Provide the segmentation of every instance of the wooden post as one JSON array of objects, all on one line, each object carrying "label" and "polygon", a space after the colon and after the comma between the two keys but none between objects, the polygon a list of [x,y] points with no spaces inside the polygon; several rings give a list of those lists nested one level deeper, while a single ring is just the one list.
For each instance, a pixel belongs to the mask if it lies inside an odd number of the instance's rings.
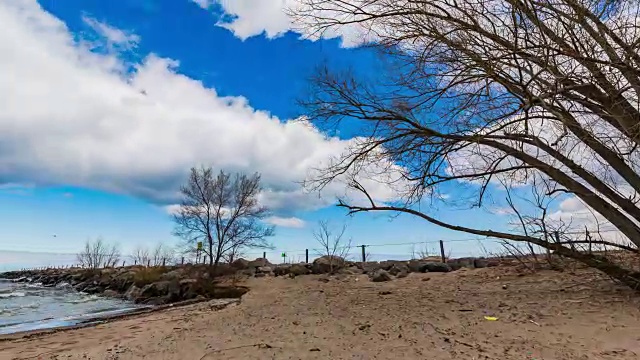
[{"label": "wooden post", "polygon": [[148,260],[147,265],[147,267],[150,267],[150,260]]},{"label": "wooden post", "polygon": [[439,241],[440,245],[441,257],[443,263],[446,263],[445,252],[443,239]]},{"label": "wooden post", "polygon": [[366,262],[366,253],[365,251],[366,245],[361,245],[362,257],[362,261],[363,263]]},{"label": "wooden post", "polygon": [[182,257],[181,261],[181,265],[184,265],[184,257]]},{"label": "wooden post", "polygon": [[122,267],[125,267],[125,261],[122,262]]},{"label": "wooden post", "polygon": [[163,259],[163,261],[162,266],[165,267],[166,265],[166,259]]},{"label": "wooden post", "polygon": [[307,249],[305,249],[305,262],[308,263],[309,263],[309,250]]},{"label": "wooden post", "polygon": [[134,265],[137,265],[137,260],[134,260]]},{"label": "wooden post", "polygon": [[263,259],[266,259],[266,252],[263,252]]}]

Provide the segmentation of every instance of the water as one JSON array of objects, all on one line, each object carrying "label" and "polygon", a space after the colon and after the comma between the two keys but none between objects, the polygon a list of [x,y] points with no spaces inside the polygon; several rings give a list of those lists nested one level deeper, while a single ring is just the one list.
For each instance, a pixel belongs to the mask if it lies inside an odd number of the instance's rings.
[{"label": "water", "polygon": [[142,306],[116,299],[112,299],[76,292],[67,284],[62,284],[54,288],[46,288],[36,284],[14,283],[10,281],[0,279],[0,335],[26,331],[52,328],[73,325],[102,318],[106,316],[129,312]]}]

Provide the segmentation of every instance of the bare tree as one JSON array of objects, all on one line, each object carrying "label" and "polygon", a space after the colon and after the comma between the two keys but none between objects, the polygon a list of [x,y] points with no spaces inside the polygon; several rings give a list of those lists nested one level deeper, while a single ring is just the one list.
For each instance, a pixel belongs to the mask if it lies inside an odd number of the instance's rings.
[{"label": "bare tree", "polygon": [[214,272],[223,257],[246,248],[270,248],[267,238],[274,234],[274,227],[266,224],[263,220],[270,215],[269,210],[258,203],[258,196],[261,191],[261,178],[259,174],[248,176],[244,174],[238,174],[232,175],[221,170],[218,175],[214,177],[212,168],[192,168],[188,182],[181,190],[182,202],[174,218],[176,226],[175,234],[185,239],[188,246],[193,249],[196,243],[202,241],[204,245],[203,252],[208,258]]},{"label": "bare tree", "polygon": [[135,264],[141,265],[145,265],[149,264],[151,259],[150,252],[148,248],[143,246],[138,246],[134,251],[131,257]]},{"label": "bare tree", "polygon": [[344,236],[347,228],[346,224],[344,225],[337,231],[333,229],[328,221],[323,220],[318,223],[318,227],[312,232],[315,239],[321,247],[319,256],[325,256],[328,260],[330,273],[333,273],[335,268],[343,265],[344,260],[347,258],[352,247],[352,242],[351,238],[345,239]]},{"label": "bare tree", "polygon": [[102,237],[99,237],[92,241],[87,239],[83,250],[77,254],[77,259],[82,267],[95,269],[100,268],[115,266],[120,258],[120,252],[118,246],[115,244],[107,244]]},{"label": "bare tree", "polygon": [[[376,73],[374,81],[322,69],[315,78],[311,96],[304,101],[310,119],[318,124],[334,124],[339,121],[351,121],[368,130],[345,154],[323,169],[307,185],[316,190],[335,180],[346,181],[351,188],[363,194],[367,205],[342,199],[338,203],[352,214],[373,211],[391,211],[411,214],[448,229],[477,235],[533,244],[599,269],[633,288],[640,288],[640,273],[617,264],[604,255],[579,251],[584,234],[575,235],[571,225],[548,216],[561,199],[572,195],[625,238],[625,242],[600,241],[600,245],[636,253],[640,242],[640,150],[640,56],[637,49],[640,42],[640,3],[628,1],[582,0],[435,0],[431,1],[411,0],[300,0],[302,5],[290,10],[298,25],[313,36],[356,30],[390,60],[387,73]],[[419,207],[429,197],[434,201],[443,185],[453,182],[458,190],[456,202],[448,199],[447,204],[482,208],[507,203],[517,226],[510,230],[486,230],[443,221]],[[399,189],[399,200],[381,203],[364,183],[372,175],[389,174],[383,181]],[[525,194],[531,188],[536,194]],[[537,206],[525,205],[530,200]]]},{"label": "bare tree", "polygon": [[153,250],[153,254],[151,260],[154,266],[161,266],[169,264],[175,260],[175,254],[173,249],[160,241]]}]

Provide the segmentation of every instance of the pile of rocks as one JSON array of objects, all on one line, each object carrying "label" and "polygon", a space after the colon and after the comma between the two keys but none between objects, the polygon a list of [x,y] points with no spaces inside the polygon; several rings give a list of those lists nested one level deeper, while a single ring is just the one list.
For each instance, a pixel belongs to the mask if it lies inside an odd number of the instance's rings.
[{"label": "pile of rocks", "polygon": [[432,259],[401,261],[390,260],[379,262],[351,262],[336,256],[324,256],[314,260],[312,264],[302,263],[273,265],[266,259],[261,258],[251,261],[240,259],[236,260],[232,265],[245,275],[258,277],[273,276],[288,276],[292,277],[309,274],[368,274],[372,281],[387,281],[396,278],[406,277],[409,273],[442,272],[448,272],[457,270],[463,267],[472,268],[478,268],[498,265],[484,259],[474,258],[452,259],[444,263]]},{"label": "pile of rocks", "polygon": [[247,287],[233,286],[222,286],[211,281],[205,266],[157,267],[130,266],[121,268],[87,269],[74,268],[70,269],[53,269],[33,271],[22,271],[3,273],[0,277],[20,282],[38,283],[46,287],[56,287],[69,286],[78,291],[90,294],[99,294],[104,296],[121,298],[138,303],[152,305],[166,304],[199,298],[238,298],[248,291]]}]

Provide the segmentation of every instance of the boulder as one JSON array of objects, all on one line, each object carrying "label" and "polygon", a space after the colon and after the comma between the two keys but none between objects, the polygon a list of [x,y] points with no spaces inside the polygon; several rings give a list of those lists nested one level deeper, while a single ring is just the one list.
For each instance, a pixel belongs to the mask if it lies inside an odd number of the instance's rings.
[{"label": "boulder", "polygon": [[420,271],[421,272],[450,272],[452,268],[448,265],[444,263],[440,262],[426,262],[421,266]]},{"label": "boulder", "polygon": [[238,270],[244,270],[249,268],[249,264],[250,262],[248,260],[241,258],[234,260],[231,264],[232,267]]},{"label": "boulder", "polygon": [[408,273],[410,270],[407,264],[403,262],[398,262],[394,264],[388,269],[388,271],[391,275],[396,276],[401,273]]},{"label": "boulder", "polygon": [[254,260],[249,262],[248,265],[249,268],[255,268],[267,266],[271,266],[272,265],[267,259],[263,258],[258,258]]},{"label": "boulder", "polygon": [[140,296],[141,290],[141,289],[134,285],[131,285],[129,289],[125,292],[124,297],[126,300],[130,301],[134,301]]},{"label": "boulder", "polygon": [[274,268],[276,269],[273,269],[273,272],[275,276],[283,276],[289,274],[291,267],[291,265],[285,264],[283,265],[279,265]]},{"label": "boulder", "polygon": [[360,263],[359,267],[361,268],[363,273],[366,274],[368,274],[373,272],[378,269],[380,269],[380,263],[376,262],[367,262],[363,263]]},{"label": "boulder", "polygon": [[103,296],[111,298],[115,298],[120,297],[120,294],[114,290],[108,289],[102,293]]},{"label": "boulder", "polygon": [[292,264],[289,270],[289,274],[293,274],[293,276],[306,275],[311,273],[311,270],[306,265],[302,264]]},{"label": "boulder", "polygon": [[269,274],[273,272],[273,271],[272,267],[266,266],[261,266],[263,267],[259,267],[256,269],[256,273],[260,273]]},{"label": "boulder", "polygon": [[392,280],[392,278],[390,274],[386,271],[382,269],[378,269],[369,274],[371,281],[376,282],[383,282]]},{"label": "boulder", "polygon": [[333,273],[345,266],[345,260],[338,256],[323,256],[318,258],[313,261],[312,268],[312,272],[315,274],[320,274]]}]

